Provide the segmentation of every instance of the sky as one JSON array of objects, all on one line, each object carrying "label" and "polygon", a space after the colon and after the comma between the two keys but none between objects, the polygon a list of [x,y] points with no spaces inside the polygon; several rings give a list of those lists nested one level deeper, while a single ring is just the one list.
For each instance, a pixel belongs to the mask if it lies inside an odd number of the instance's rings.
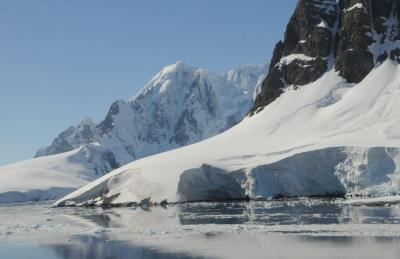
[{"label": "sky", "polygon": [[296,5],[297,0],[116,0],[1,0],[0,5],[0,165],[32,158],[39,146],[48,145],[62,131],[70,126],[78,124],[84,117],[91,117],[98,123],[104,118],[111,104],[117,99],[127,99],[135,94],[162,68],[179,60],[191,66],[202,67],[221,73],[241,65],[267,63],[271,57],[275,43],[283,38],[285,27]]}]

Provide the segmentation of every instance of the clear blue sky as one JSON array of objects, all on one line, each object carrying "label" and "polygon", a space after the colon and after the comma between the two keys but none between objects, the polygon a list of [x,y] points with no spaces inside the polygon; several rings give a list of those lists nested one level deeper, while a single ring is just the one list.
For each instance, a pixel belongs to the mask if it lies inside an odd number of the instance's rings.
[{"label": "clear blue sky", "polygon": [[190,65],[208,68],[221,73],[236,66],[269,61],[276,41],[282,38],[288,20],[296,4],[296,0],[145,0],[138,1],[131,0],[1,0],[0,5],[0,165],[32,157],[39,146],[49,144],[56,135],[69,126],[77,124],[83,117],[93,117],[97,122],[103,118],[112,102],[118,99],[126,99],[134,94],[157,72],[166,65],[181,60]]}]

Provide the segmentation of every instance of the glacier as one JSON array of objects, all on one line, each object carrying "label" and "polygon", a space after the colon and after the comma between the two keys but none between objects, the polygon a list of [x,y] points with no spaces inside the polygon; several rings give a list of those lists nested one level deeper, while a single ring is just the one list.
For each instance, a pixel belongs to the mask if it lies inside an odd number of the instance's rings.
[{"label": "glacier", "polygon": [[299,88],[293,85],[287,87],[280,97],[255,115],[246,117],[243,121],[221,134],[198,143],[134,161],[102,177],[54,203],[60,206],[72,201],[79,205],[94,200],[99,204],[106,202],[110,204],[122,204],[150,198],[152,202],[158,203],[166,199],[170,202],[179,202],[244,198],[269,198],[285,196],[334,196],[341,195],[384,196],[400,194],[400,140],[399,136],[400,106],[398,102],[400,95],[400,66],[394,61],[388,60],[375,68],[358,84],[349,83],[333,70],[326,73],[319,79]]}]

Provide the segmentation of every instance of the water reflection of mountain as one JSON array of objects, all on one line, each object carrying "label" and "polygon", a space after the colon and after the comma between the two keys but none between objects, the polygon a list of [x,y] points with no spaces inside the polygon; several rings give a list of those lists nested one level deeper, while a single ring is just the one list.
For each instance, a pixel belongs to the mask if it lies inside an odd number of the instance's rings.
[{"label": "water reflection of mountain", "polygon": [[388,207],[371,207],[349,206],[330,200],[307,199],[303,200],[299,200],[279,201],[241,202],[235,203],[210,203],[188,204],[179,206],[178,215],[180,224],[240,224],[244,223],[266,225],[299,225],[322,224],[337,224],[341,223],[354,224],[378,224],[400,224],[400,206]]},{"label": "water reflection of mountain", "polygon": [[244,223],[268,225],[274,225],[278,224],[282,225],[295,224],[335,224],[339,222],[338,215],[340,215],[342,208],[335,204],[322,201],[314,204],[310,204],[299,200],[297,201],[283,202],[277,201],[273,202],[247,202],[219,204],[210,204],[202,206],[195,205],[181,206],[180,208],[179,219],[181,224],[240,224]]},{"label": "water reflection of mountain", "polygon": [[62,259],[123,259],[127,258],[132,259],[189,259],[205,258],[182,253],[173,253],[159,250],[149,247],[135,245],[127,242],[117,241],[108,241],[98,238],[90,236],[76,236],[69,243],[55,244],[47,244],[45,247],[53,250],[58,257]]},{"label": "water reflection of mountain", "polygon": [[376,207],[368,207],[364,206],[358,207],[350,206],[346,206],[342,208],[341,223],[370,224],[382,223],[380,224],[400,224],[400,206]]},{"label": "water reflection of mountain", "polygon": [[213,224],[247,224],[270,225],[300,225],[323,224],[374,224],[378,223],[383,224],[400,224],[400,207],[396,206],[390,207],[361,207],[344,205],[335,201],[300,199],[301,200],[277,201],[240,202],[218,203],[200,203],[182,204],[169,207],[165,209],[160,207],[152,208],[151,211],[146,211],[139,208],[134,209],[124,208],[118,208],[107,211],[96,210],[94,213],[74,213],[74,216],[78,216],[86,222],[107,228],[131,228],[147,226],[184,225]]}]

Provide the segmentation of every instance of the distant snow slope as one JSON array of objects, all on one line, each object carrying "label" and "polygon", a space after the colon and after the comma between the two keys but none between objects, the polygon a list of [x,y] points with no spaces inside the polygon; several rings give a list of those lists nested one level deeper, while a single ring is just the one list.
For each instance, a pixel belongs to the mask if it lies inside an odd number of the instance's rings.
[{"label": "distant snow slope", "polygon": [[115,160],[112,153],[95,144],[88,144],[78,149],[60,154],[33,159],[20,162],[0,167],[0,203],[11,202],[29,201],[54,199],[67,194],[78,187],[82,186],[112,170],[117,168]]},{"label": "distant snow slope", "polygon": [[114,197],[113,203],[138,202],[149,196],[155,203],[166,199],[170,201],[184,201],[254,197],[301,196],[351,194],[357,194],[377,196],[400,194],[400,66],[395,62],[388,60],[370,72],[368,76],[358,84],[349,84],[334,71],[327,72],[320,79],[295,90],[293,86],[288,86],[282,95],[256,115],[246,118],[240,123],[229,130],[217,136],[195,144],[135,161],[114,171],[67,196],[56,203],[61,205],[70,200],[80,203],[97,198],[101,201],[101,196]]},{"label": "distant snow slope", "polygon": [[119,100],[112,105],[105,119],[99,125],[89,119],[85,119],[77,126],[68,128],[57,137],[49,147],[42,148],[35,154],[38,158],[0,167],[0,202],[6,202],[54,198],[59,197],[118,167],[136,159],[193,143],[215,135],[229,128],[241,120],[247,113],[253,104],[253,98],[256,86],[265,76],[268,68],[264,65],[250,65],[235,69],[222,76],[204,69],[187,66],[180,61],[161,70],[144,88],[141,92],[127,101]]}]

